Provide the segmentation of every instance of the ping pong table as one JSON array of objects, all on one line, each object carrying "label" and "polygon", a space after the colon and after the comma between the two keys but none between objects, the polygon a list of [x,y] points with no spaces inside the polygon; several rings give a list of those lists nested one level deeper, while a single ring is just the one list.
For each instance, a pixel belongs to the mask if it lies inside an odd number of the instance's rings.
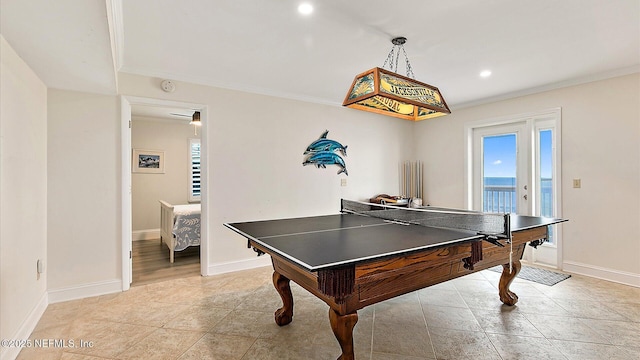
[{"label": "ping pong table", "polygon": [[414,209],[352,201],[342,199],[340,214],[310,217],[231,223],[223,225],[247,238],[249,245],[259,254],[270,254],[274,268],[273,283],[284,305],[275,312],[275,321],[280,327],[289,324],[293,318],[293,298],[290,287],[291,279],[329,305],[329,318],[332,330],[342,349],[341,360],[354,360],[353,341],[353,329],[358,319],[357,310],[394,297],[501,264],[504,268],[499,283],[499,298],[504,304],[513,305],[518,301],[517,295],[509,290],[509,286],[520,270],[522,258],[527,242],[536,247],[548,239],[548,227],[567,220],[509,214],[497,214],[427,207]]}]

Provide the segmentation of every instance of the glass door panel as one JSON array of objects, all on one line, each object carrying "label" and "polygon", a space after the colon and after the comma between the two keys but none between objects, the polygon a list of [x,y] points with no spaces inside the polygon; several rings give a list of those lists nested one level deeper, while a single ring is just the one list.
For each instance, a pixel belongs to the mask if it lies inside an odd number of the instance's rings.
[{"label": "glass door panel", "polygon": [[[537,131],[537,149],[538,153],[537,176],[537,180],[538,186],[536,190],[537,203],[535,216],[555,217],[554,200],[553,151],[553,133],[551,129],[546,129]],[[551,230],[549,241],[550,245],[554,243],[553,234]]]},{"label": "glass door panel", "polygon": [[474,182],[473,209],[487,212],[528,214],[529,210],[527,203],[529,195],[528,185],[526,149],[528,144],[524,129],[525,123],[487,127],[474,130],[473,172]]},{"label": "glass door panel", "polygon": [[483,159],[483,190],[483,202],[482,211],[487,212],[512,213],[517,213],[516,183],[517,137],[515,133],[482,137]]},{"label": "glass door panel", "polygon": [[[535,201],[534,215],[549,217],[558,217],[558,185],[556,159],[557,159],[556,148],[556,128],[547,126],[549,125],[544,122],[535,127],[535,156],[536,160],[535,173],[535,179],[536,187],[534,191]],[[535,249],[528,249],[524,257],[535,263],[552,266],[557,266],[558,262],[558,226],[549,227],[548,241]]]}]

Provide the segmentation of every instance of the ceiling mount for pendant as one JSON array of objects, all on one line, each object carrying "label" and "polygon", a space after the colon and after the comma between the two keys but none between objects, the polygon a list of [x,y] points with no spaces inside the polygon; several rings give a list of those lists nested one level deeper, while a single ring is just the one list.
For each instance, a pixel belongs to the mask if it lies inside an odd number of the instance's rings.
[{"label": "ceiling mount for pendant", "polygon": [[397,37],[393,39],[392,40],[392,44],[395,45],[404,45],[406,43],[407,39],[404,37]]},{"label": "ceiling mount for pendant", "polygon": [[[421,82],[416,80],[404,47],[407,40],[404,36],[391,39],[393,46],[386,59],[382,68],[377,67],[364,72],[356,76],[342,105],[357,109],[391,116],[414,121],[428,119],[448,114],[451,112],[437,87]],[[398,75],[398,62],[401,49],[404,55],[406,67],[406,76]],[[389,70],[384,69],[389,63]]]}]

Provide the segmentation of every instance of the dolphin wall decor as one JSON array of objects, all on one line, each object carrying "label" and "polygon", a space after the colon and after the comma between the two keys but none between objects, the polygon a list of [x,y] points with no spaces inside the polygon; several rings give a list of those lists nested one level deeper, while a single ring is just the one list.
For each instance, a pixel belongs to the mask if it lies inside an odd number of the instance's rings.
[{"label": "dolphin wall decor", "polygon": [[307,147],[303,154],[307,156],[303,162],[303,166],[310,165],[310,164],[314,165],[318,168],[326,168],[326,165],[336,165],[340,167],[340,169],[337,174],[345,173],[348,177],[345,160],[335,152],[339,152],[346,156],[347,146],[344,146],[338,142],[327,138],[328,130],[325,130],[321,136]]}]

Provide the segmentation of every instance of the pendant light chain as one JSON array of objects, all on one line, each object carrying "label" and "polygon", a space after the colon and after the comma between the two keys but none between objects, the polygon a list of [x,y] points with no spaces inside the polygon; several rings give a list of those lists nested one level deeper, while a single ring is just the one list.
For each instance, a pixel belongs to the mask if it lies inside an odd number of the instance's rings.
[{"label": "pendant light chain", "polygon": [[412,69],[410,62],[403,45],[406,41],[406,38],[401,37],[392,39],[393,46],[386,59],[382,67],[385,68],[388,62],[390,71],[398,73],[398,62],[400,54],[400,48],[404,54],[405,60],[406,72],[406,76],[415,79],[415,76]]},{"label": "pendant light chain", "polygon": [[[383,65],[383,68],[385,68],[387,64],[388,63],[389,63],[389,67],[391,71],[396,72],[398,72],[394,70],[393,60],[394,56],[395,45],[394,45],[388,55]],[[396,68],[397,70],[397,66],[396,64]]]},{"label": "pendant light chain", "polygon": [[[415,79],[415,76],[412,69],[410,62],[403,45],[400,45],[401,48],[404,54],[406,63],[406,67],[407,77],[409,77],[413,79]],[[397,69],[397,64],[396,67]]]}]

